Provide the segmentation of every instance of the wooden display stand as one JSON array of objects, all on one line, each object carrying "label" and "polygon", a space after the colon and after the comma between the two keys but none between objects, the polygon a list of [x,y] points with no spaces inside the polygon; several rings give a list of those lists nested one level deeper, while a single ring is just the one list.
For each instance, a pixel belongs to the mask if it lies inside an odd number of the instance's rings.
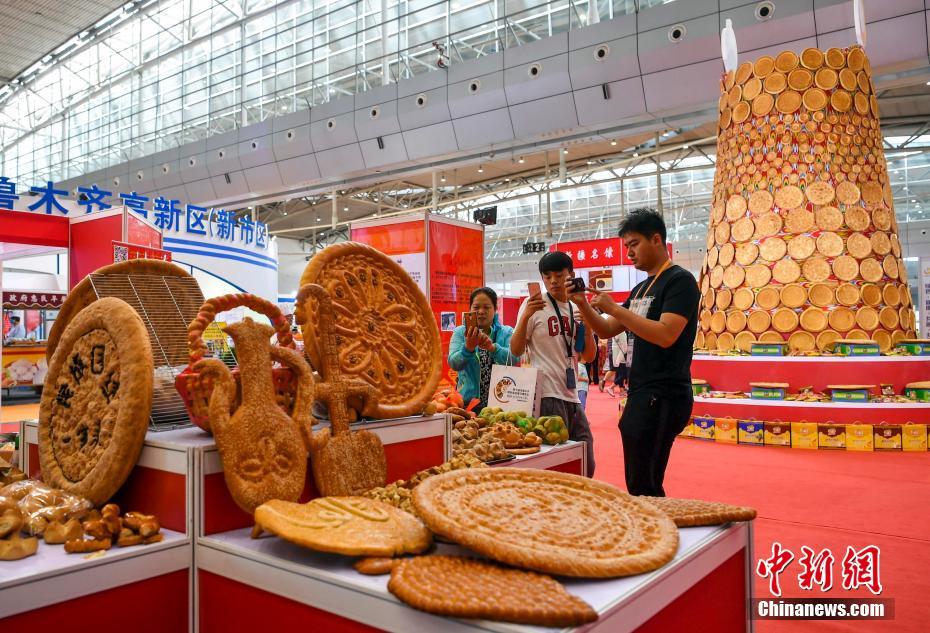
[{"label": "wooden display stand", "polygon": [[[539,628],[490,621],[453,619],[427,614],[404,605],[387,590],[388,576],[361,576],[352,567],[352,559],[310,551],[274,537],[251,539],[247,528],[199,539],[197,560],[200,632],[209,633],[255,628],[272,629],[306,626],[319,630],[358,631],[474,631],[531,632]],[[721,632],[751,631],[748,608],[752,582],[752,524],[748,523],[680,530],[681,545],[674,560],[661,569],[645,575],[599,581],[562,579],[569,591],[589,602],[601,618],[582,630],[619,632],[689,630],[698,620],[706,630]],[[451,554],[467,553],[456,546],[440,545],[439,553]]]}]

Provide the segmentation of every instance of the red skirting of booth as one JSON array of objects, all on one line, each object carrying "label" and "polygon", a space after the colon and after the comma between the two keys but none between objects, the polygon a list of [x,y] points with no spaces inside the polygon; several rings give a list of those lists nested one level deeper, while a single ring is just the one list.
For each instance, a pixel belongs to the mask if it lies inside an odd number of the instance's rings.
[{"label": "red skirting of booth", "polygon": [[65,601],[0,619],[0,631],[61,631],[94,630],[106,631],[120,629],[137,633],[162,633],[166,631],[184,631],[188,630],[189,606],[189,571],[184,569]]},{"label": "red skirting of booth", "polygon": [[719,399],[696,397],[692,413],[694,417],[732,418],[739,420],[754,420],[766,422],[832,422],[845,424],[856,422],[866,424],[903,424],[909,422],[925,422],[930,420],[930,403],[899,404],[893,403],[879,403],[858,405],[831,403],[805,403],[793,401],[763,401],[748,399]]}]

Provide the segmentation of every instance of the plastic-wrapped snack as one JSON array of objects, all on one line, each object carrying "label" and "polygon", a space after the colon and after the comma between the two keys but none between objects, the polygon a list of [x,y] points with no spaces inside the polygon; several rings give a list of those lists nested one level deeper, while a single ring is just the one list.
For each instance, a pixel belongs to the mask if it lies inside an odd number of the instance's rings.
[{"label": "plastic-wrapped snack", "polygon": [[88,500],[76,495],[42,486],[34,487],[32,491],[20,499],[18,506],[25,518],[25,530],[31,535],[42,536],[47,526],[52,523],[65,523],[71,519],[81,519],[92,509],[92,505]]}]

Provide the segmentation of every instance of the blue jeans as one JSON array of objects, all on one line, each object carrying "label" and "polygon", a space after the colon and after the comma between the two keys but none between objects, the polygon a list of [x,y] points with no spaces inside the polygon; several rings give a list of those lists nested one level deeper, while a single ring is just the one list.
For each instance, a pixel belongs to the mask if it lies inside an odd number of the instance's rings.
[{"label": "blue jeans", "polygon": [[586,410],[586,402],[588,391],[586,390],[578,390],[578,395],[580,402],[582,410]]}]

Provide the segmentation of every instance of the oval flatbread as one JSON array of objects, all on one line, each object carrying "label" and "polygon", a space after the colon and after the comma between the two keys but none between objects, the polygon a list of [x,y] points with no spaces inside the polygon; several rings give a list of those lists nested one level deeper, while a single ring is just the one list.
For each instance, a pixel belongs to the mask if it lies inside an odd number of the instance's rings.
[{"label": "oval flatbread", "polygon": [[848,68],[842,68],[839,72],[839,83],[844,90],[852,92],[857,89],[857,77],[855,72]]},{"label": "oval flatbread", "polygon": [[804,260],[813,255],[816,247],[814,239],[806,235],[799,235],[788,241],[787,253],[791,258],[799,261]]},{"label": "oval flatbread", "polygon": [[734,222],[745,216],[747,208],[747,200],[741,195],[736,194],[730,197],[727,202],[726,207],[726,216],[729,221]]},{"label": "oval flatbread", "polygon": [[148,427],[153,392],[154,366],[149,336],[145,325],[133,307],[118,298],[107,297],[93,302],[73,316],[62,331],[51,359],[43,388],[38,431],[39,462],[44,481],[51,486],[86,498],[97,506],[106,503],[124,483],[138,460]]},{"label": "oval flatbread", "polygon": [[712,209],[712,213],[713,223],[716,224],[720,222],[724,218],[726,210],[726,205],[720,202],[718,202],[713,205]]},{"label": "oval flatbread", "polygon": [[763,333],[759,336],[759,341],[765,343],[784,343],[785,341],[783,335],[777,332],[769,330]]},{"label": "oval flatbread", "polygon": [[718,264],[725,267],[730,265],[734,259],[735,248],[732,243],[727,243],[719,248]]},{"label": "oval flatbread", "polygon": [[783,258],[787,251],[787,246],[784,240],[778,236],[766,237],[760,244],[759,247],[761,257],[769,261],[774,262]]},{"label": "oval flatbread", "polygon": [[741,101],[733,108],[732,115],[732,120],[736,123],[742,123],[749,118],[751,110],[750,106],[746,101]]},{"label": "oval flatbread", "polygon": [[864,95],[868,95],[874,92],[872,84],[870,79],[865,72],[859,72],[857,75],[857,85],[859,89]]},{"label": "oval flatbread", "polygon": [[824,64],[824,55],[820,49],[811,47],[804,50],[800,57],[800,61],[801,65],[810,70],[817,70]]},{"label": "oval flatbread", "polygon": [[846,225],[853,231],[865,231],[869,228],[870,222],[869,214],[862,208],[858,206],[853,206],[846,209],[844,216]]},{"label": "oval flatbread", "polygon": [[833,186],[827,182],[821,181],[816,181],[808,185],[806,192],[809,201],[816,205],[826,205],[833,201],[835,193]]},{"label": "oval flatbread", "polygon": [[775,264],[772,270],[772,275],[775,280],[783,284],[788,284],[797,281],[801,274],[801,269],[797,262],[790,259],[782,259]]},{"label": "oval flatbread", "polygon": [[749,288],[744,287],[737,290],[733,295],[732,304],[736,309],[743,310],[748,310],[753,304],[755,298],[753,291]]},{"label": "oval flatbread", "polygon": [[775,204],[782,210],[788,210],[796,208],[804,203],[805,196],[801,189],[793,185],[786,185],[776,189],[774,197]]},{"label": "oval flatbread", "polygon": [[840,338],[840,334],[833,330],[827,329],[816,336],[816,347],[822,351],[827,351],[831,350],[834,342]]},{"label": "oval flatbread", "polygon": [[843,254],[843,240],[839,235],[833,232],[823,231],[817,238],[816,243],[817,251],[821,254],[827,257],[835,257]]},{"label": "oval flatbread", "polygon": [[706,257],[706,262],[708,269],[712,268],[717,265],[718,259],[719,251],[718,247],[714,246],[708,250]]},{"label": "oval flatbread", "polygon": [[751,77],[743,86],[742,97],[749,102],[753,101],[762,91],[762,81],[755,77]]},{"label": "oval flatbread", "polygon": [[715,231],[708,229],[707,236],[705,241],[705,245],[707,249],[712,248],[715,244]]},{"label": "oval flatbread", "polygon": [[760,79],[765,79],[775,68],[775,59],[767,55],[759,58],[754,62],[753,69],[753,74]]},{"label": "oval flatbread", "polygon": [[854,101],[855,109],[859,114],[864,115],[868,114],[870,107],[869,97],[861,92],[857,92],[854,96]]},{"label": "oval flatbread", "polygon": [[750,242],[739,244],[736,248],[735,259],[742,266],[747,267],[754,263],[758,259],[759,250],[757,244]]},{"label": "oval flatbread", "polygon": [[747,326],[748,330],[756,334],[760,334],[768,330],[771,323],[771,316],[767,311],[757,310],[750,313],[747,319]]},{"label": "oval flatbread", "polygon": [[724,283],[728,288],[735,289],[741,286],[745,278],[745,269],[737,265],[732,265],[726,267],[724,274]]},{"label": "oval flatbread", "polygon": [[744,84],[751,78],[753,71],[753,64],[747,61],[739,65],[735,74],[735,83]]},{"label": "oval flatbread", "polygon": [[754,264],[746,269],[746,285],[752,288],[763,288],[771,281],[772,273],[768,266],[761,264]]},{"label": "oval flatbread", "polygon": [[732,108],[739,103],[742,97],[742,87],[739,85],[733,85],[728,92],[728,96],[727,101],[728,105]]},{"label": "oval flatbread", "polygon": [[[746,326],[747,317],[743,311],[738,310],[734,310],[727,313],[726,328],[731,333],[736,334],[744,330]],[[895,318],[897,323],[897,315]]]},{"label": "oval flatbread", "polygon": [[914,311],[907,307],[899,308],[899,321],[902,327],[912,328],[915,321],[915,316]]},{"label": "oval flatbread", "polygon": [[802,102],[804,106],[808,111],[813,112],[822,110],[826,107],[828,100],[826,93],[818,87],[811,87],[804,91],[802,98]]},{"label": "oval flatbread", "polygon": [[887,231],[891,229],[893,215],[891,210],[882,207],[878,207],[872,213],[872,220],[876,228],[882,231]]},{"label": "oval flatbread", "polygon": [[882,264],[873,258],[865,258],[859,265],[859,272],[862,278],[866,281],[873,282],[877,282],[881,280],[884,274]]},{"label": "oval flatbread", "polygon": [[815,212],[815,219],[817,227],[821,230],[828,231],[835,231],[841,229],[843,222],[843,215],[837,207],[831,206],[819,207]]},{"label": "oval flatbread", "polygon": [[722,222],[715,227],[714,233],[717,245],[721,245],[729,241],[730,233],[730,226],[727,222]]},{"label": "oval flatbread", "polygon": [[871,249],[876,255],[884,257],[891,252],[891,241],[887,233],[880,231],[875,231],[870,238],[870,243]]},{"label": "oval flatbread", "polygon": [[732,299],[732,292],[728,289],[722,288],[716,292],[716,298],[713,303],[718,310],[726,310],[730,306]]},{"label": "oval flatbread", "polygon": [[798,314],[793,310],[786,308],[780,308],[772,315],[772,327],[779,332],[786,333],[794,331],[797,327],[799,322]]},{"label": "oval flatbread", "polygon": [[756,297],[756,305],[765,310],[771,310],[778,306],[780,300],[780,296],[776,287],[768,286],[759,291]]},{"label": "oval flatbread", "polygon": [[865,306],[856,311],[856,322],[862,330],[870,331],[874,330],[879,324],[879,319],[878,312],[873,308],[869,306]]},{"label": "oval flatbread", "polygon": [[746,242],[751,239],[755,231],[755,225],[752,219],[748,217],[742,217],[733,224],[731,232],[731,237],[737,242]]},{"label": "oval flatbread", "polygon": [[753,116],[762,117],[769,115],[773,108],[775,103],[774,97],[770,93],[763,92],[753,99],[751,108]]},{"label": "oval flatbread", "polygon": [[853,328],[855,324],[855,314],[851,309],[844,307],[837,307],[828,314],[828,321],[831,328],[839,332],[847,332]]},{"label": "oval flatbread", "polygon": [[882,292],[879,286],[878,286],[873,283],[868,283],[861,286],[860,292],[862,300],[866,305],[873,306],[879,305],[882,301]]},{"label": "oval flatbread", "polygon": [[879,321],[884,328],[888,330],[892,330],[898,326],[899,322],[899,314],[897,309],[886,305],[879,313]]},{"label": "oval flatbread", "polygon": [[699,322],[701,330],[706,331],[710,330],[710,326],[711,312],[708,310],[702,310],[699,317]]},{"label": "oval flatbread", "polygon": [[775,106],[779,112],[786,115],[795,113],[800,107],[802,100],[801,94],[792,90],[786,90],[780,93],[776,99]]},{"label": "oval flatbread", "polygon": [[866,204],[871,205],[877,205],[883,201],[883,195],[882,186],[877,182],[871,181],[864,184],[861,189],[861,195]]},{"label": "oval flatbread", "polygon": [[822,257],[818,256],[813,256],[806,260],[803,265],[803,272],[804,276],[808,281],[815,282],[822,282],[829,278],[831,270],[830,264]]},{"label": "oval flatbread", "polygon": [[704,308],[709,310],[715,303],[715,295],[716,291],[713,289],[707,289],[709,290],[702,295],[702,304]]},{"label": "oval flatbread", "polygon": [[815,307],[810,307],[803,311],[800,317],[800,325],[809,332],[818,333],[827,328],[828,322],[827,314],[822,309]]},{"label": "oval flatbread", "polygon": [[781,231],[782,225],[782,221],[780,216],[773,212],[767,212],[757,217],[753,221],[755,226],[754,239],[760,240],[763,238],[776,235]]},{"label": "oval flatbread", "polygon": [[758,216],[766,212],[771,210],[774,202],[774,197],[767,189],[761,189],[754,192],[749,199],[748,206],[750,213],[754,216]]},{"label": "oval flatbread", "polygon": [[847,237],[846,242],[846,249],[849,254],[858,259],[862,259],[870,255],[872,251],[872,242],[862,233],[858,232],[854,232]]},{"label": "oval flatbread", "polygon": [[798,330],[791,334],[788,339],[789,350],[793,351],[804,352],[814,351],[815,347],[815,339],[813,335],[808,332],[802,330]]},{"label": "oval flatbread", "polygon": [[710,330],[716,334],[719,334],[725,330],[726,326],[726,317],[725,312],[719,311],[712,314],[710,321]]},{"label": "oval flatbread", "polygon": [[879,346],[881,352],[888,352],[892,347],[892,339],[890,334],[886,330],[877,329],[872,334],[872,338]]},{"label": "oval flatbread", "polygon": [[861,196],[859,188],[853,183],[847,180],[839,183],[836,187],[836,197],[839,202],[845,205],[851,205],[857,203],[860,199]]},{"label": "oval flatbread", "polygon": [[[655,507],[608,484],[584,477],[539,469],[513,468],[476,468],[452,471],[428,478],[414,489],[413,500],[416,511],[431,531],[478,553],[512,566],[556,575],[595,578],[617,577],[643,573],[663,566],[675,556],[679,546],[678,531],[672,519]],[[532,524],[539,534],[558,535],[542,551],[536,541],[526,539],[527,524]],[[501,503],[510,510],[501,514]]]},{"label": "oval flatbread", "polygon": [[798,67],[799,63],[799,58],[797,54],[790,50],[786,50],[778,54],[775,60],[775,67],[779,72],[786,73],[790,72]]},{"label": "oval flatbread", "polygon": [[832,266],[834,275],[839,279],[845,281],[851,281],[857,277],[859,270],[859,264],[855,259],[847,255],[842,255],[834,259]]},{"label": "oval flatbread", "polygon": [[896,262],[898,273],[898,277],[902,283],[907,283],[907,270],[903,262],[899,258]]},{"label": "oval flatbread", "polygon": [[752,343],[756,341],[756,338],[752,332],[744,330],[736,335],[734,343],[736,349],[747,353],[751,351]]},{"label": "oval flatbread", "polygon": [[787,86],[787,80],[786,75],[780,72],[774,72],[764,79],[763,86],[765,92],[776,95],[784,91]]},{"label": "oval flatbread", "polygon": [[829,91],[836,87],[838,80],[838,75],[836,71],[830,68],[821,68],[815,72],[815,85],[819,88],[825,91]]},{"label": "oval flatbread", "polygon": [[906,280],[906,270],[893,255],[888,255],[883,258],[882,267],[886,274],[891,278],[901,278],[901,282]]},{"label": "oval flatbread", "polygon": [[808,232],[813,228],[815,220],[815,214],[804,207],[799,207],[788,211],[784,224],[787,232],[799,234]]},{"label": "oval flatbread", "polygon": [[827,50],[825,56],[825,61],[826,65],[833,69],[840,69],[845,66],[846,56],[843,50],[839,48],[834,47]]},{"label": "oval flatbread", "polygon": [[783,287],[780,294],[781,304],[785,307],[792,308],[798,308],[804,305],[807,300],[807,293],[804,287],[799,284],[790,284]]},{"label": "oval flatbread", "polygon": [[715,289],[720,287],[723,282],[723,274],[724,268],[718,265],[714,267],[711,271],[710,276],[710,286]]},{"label": "oval flatbread", "polygon": [[848,283],[844,283],[839,285],[836,291],[836,299],[839,304],[851,307],[857,304],[860,300],[861,292],[856,286]]},{"label": "oval flatbread", "polygon": [[865,56],[862,48],[858,46],[851,47],[847,55],[847,64],[851,71],[858,72],[863,69]]},{"label": "oval flatbread", "polygon": [[808,296],[811,304],[823,308],[832,306],[835,299],[834,290],[830,285],[822,283],[818,283],[811,286],[808,292]]},{"label": "oval flatbread", "polygon": [[728,332],[723,332],[718,335],[716,345],[717,350],[723,352],[730,352],[734,347],[735,343],[735,339],[732,333]]},{"label": "oval flatbread", "polygon": [[704,332],[699,330],[696,334],[694,346],[694,350],[701,350],[706,349],[705,344],[705,337]]},{"label": "oval flatbread", "polygon": [[830,97],[830,106],[837,112],[844,113],[849,111],[853,102],[850,93],[843,90],[835,90]]},{"label": "oval flatbread", "polygon": [[717,335],[712,332],[708,332],[705,336],[705,349],[711,350],[716,349]]},{"label": "oval flatbread", "polygon": [[808,89],[813,83],[813,74],[811,71],[804,68],[799,68],[790,72],[788,76],[788,85],[791,89],[802,92]]},{"label": "oval flatbread", "polygon": [[887,306],[896,307],[901,303],[901,293],[898,285],[891,283],[884,285],[882,291],[883,301]]}]

